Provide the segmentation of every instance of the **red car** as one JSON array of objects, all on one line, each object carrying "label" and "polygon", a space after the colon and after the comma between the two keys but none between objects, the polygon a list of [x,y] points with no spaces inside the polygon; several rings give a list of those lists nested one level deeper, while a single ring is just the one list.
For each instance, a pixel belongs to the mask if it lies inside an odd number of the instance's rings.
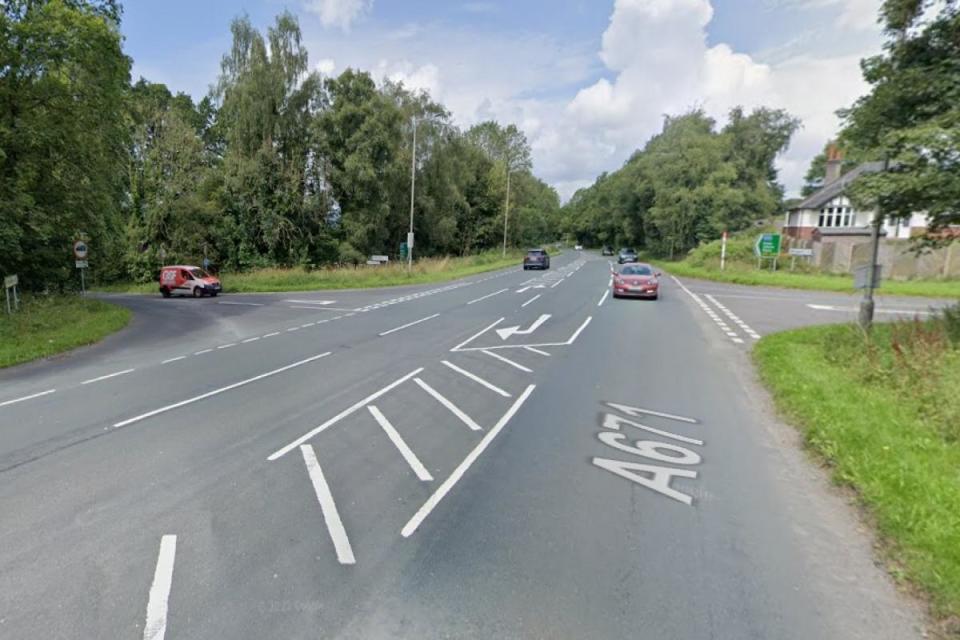
[{"label": "red car", "polygon": [[162,267],[159,278],[159,289],[164,298],[176,294],[189,295],[195,297],[200,297],[204,295],[217,296],[221,291],[221,284],[218,278],[209,274],[198,267],[186,265],[174,265]]},{"label": "red car", "polygon": [[637,297],[648,298],[656,300],[659,294],[659,278],[661,274],[650,265],[645,263],[629,263],[617,266],[612,270],[612,294],[614,298],[627,297]]}]

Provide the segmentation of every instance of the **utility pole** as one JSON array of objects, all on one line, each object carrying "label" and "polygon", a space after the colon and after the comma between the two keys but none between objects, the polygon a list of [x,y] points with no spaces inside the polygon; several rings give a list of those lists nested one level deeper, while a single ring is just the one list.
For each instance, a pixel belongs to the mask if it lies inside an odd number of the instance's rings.
[{"label": "utility pole", "polygon": [[509,159],[506,166],[506,191],[505,212],[504,221],[503,244],[503,257],[506,257],[507,237],[507,229],[509,212],[510,196],[510,173]]},{"label": "utility pole", "polygon": [[[859,310],[858,321],[861,328],[867,333],[871,330],[875,310],[874,291],[877,285],[875,280],[879,250],[880,231],[884,218],[880,201],[878,199],[877,210],[872,227],[870,261],[868,267],[866,286]],[[883,169],[884,174],[888,168],[889,161],[885,157]]]},{"label": "utility pole", "polygon": [[410,210],[410,221],[408,237],[407,258],[408,256],[408,270],[412,270],[412,257],[413,247],[409,240],[413,238],[414,228],[414,208],[415,186],[416,150],[416,139],[417,121],[415,115],[413,118],[413,137],[412,150],[411,173]]}]

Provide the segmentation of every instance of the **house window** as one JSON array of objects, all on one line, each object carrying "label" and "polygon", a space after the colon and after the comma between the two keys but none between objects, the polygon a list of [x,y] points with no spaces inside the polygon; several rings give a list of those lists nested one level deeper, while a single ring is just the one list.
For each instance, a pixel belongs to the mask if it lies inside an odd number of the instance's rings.
[{"label": "house window", "polygon": [[821,208],[818,222],[818,226],[820,227],[824,227],[825,225],[825,214],[826,210]]},{"label": "house window", "polygon": [[853,226],[855,219],[852,207],[837,206],[835,207],[825,207],[820,210],[818,222],[818,227],[848,227]]}]

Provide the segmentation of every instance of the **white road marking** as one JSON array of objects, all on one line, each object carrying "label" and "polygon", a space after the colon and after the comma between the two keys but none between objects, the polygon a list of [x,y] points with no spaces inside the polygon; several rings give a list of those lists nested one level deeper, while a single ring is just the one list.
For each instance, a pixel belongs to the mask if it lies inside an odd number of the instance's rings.
[{"label": "white road marking", "polygon": [[598,307],[602,305],[607,298],[609,294],[610,290],[606,288],[601,298],[597,304]]},{"label": "white road marking", "polygon": [[405,442],[393,426],[376,406],[368,404],[367,409],[382,428],[408,464],[421,481],[432,481],[433,477]]},{"label": "white road marking", "polygon": [[220,301],[216,304],[225,305],[250,306],[264,306],[263,303],[239,302],[227,301]]},{"label": "white road marking", "polygon": [[584,322],[581,325],[574,333],[567,342],[568,345],[573,344],[585,328],[589,325],[592,320],[592,316],[588,316]]},{"label": "white road marking", "polygon": [[423,521],[449,492],[492,441],[512,418],[536,387],[536,385],[530,384],[490,431],[486,433],[477,445],[428,499],[405,525],[401,531],[402,537],[408,537],[414,533]]},{"label": "white road marking", "polygon": [[[723,320],[699,295],[694,293],[688,288],[678,279],[671,275],[671,279],[687,294],[691,297],[694,301],[717,325],[727,336],[733,342],[737,344],[743,344],[744,340],[739,337]],[[761,337],[722,305],[717,302],[711,295],[705,294],[706,297],[710,299],[727,315],[738,324],[743,331],[755,339],[759,339]]]},{"label": "white road marking", "polygon": [[382,337],[404,329],[427,321],[437,317],[441,314],[437,313],[432,315],[400,326],[384,332],[377,334]]},{"label": "white road marking", "polygon": [[761,336],[735,314],[724,305],[716,300],[716,298],[710,294],[705,294],[705,297],[708,299],[743,330],[748,336],[756,340],[760,340]]},{"label": "white road marking", "polygon": [[450,362],[442,359],[442,364],[479,384],[504,397],[510,397],[512,395],[493,384],[470,372],[465,370]]},{"label": "white road marking", "polygon": [[163,535],[161,540],[157,563],[153,580],[150,588],[143,636],[144,640],[163,640],[165,635],[168,610],[168,601],[171,588],[177,541],[177,535]]},{"label": "white road marking", "polygon": [[216,348],[219,350],[229,348],[236,346],[236,343],[229,343],[227,344],[221,345]]},{"label": "white road marking", "polygon": [[325,352],[247,379],[219,388],[191,398],[156,409],[126,420],[121,421],[113,425],[114,428],[122,427],[180,407],[188,405],[202,400],[272,376],[328,356],[332,353]]},{"label": "white road marking", "polygon": [[212,347],[207,349],[201,350],[193,353],[195,356],[205,354],[213,351]]},{"label": "white road marking", "polygon": [[550,286],[550,288],[554,288],[561,284],[564,280],[562,278]]},{"label": "white road marking", "polygon": [[51,389],[26,396],[2,402],[0,402],[0,407],[9,405],[32,399],[54,393],[57,389]]},{"label": "white road marking", "polygon": [[547,352],[531,346],[524,346],[523,348],[528,351],[541,355],[549,357],[551,354]]},{"label": "white road marking", "polygon": [[[924,316],[931,315],[930,311],[907,309],[885,309],[877,308],[874,312],[902,315],[922,315]],[[806,306],[812,309],[819,310],[842,312],[856,312],[860,310],[856,307],[840,306],[813,304],[807,304]]]},{"label": "white road marking", "polygon": [[330,536],[335,548],[338,560],[342,564],[355,564],[356,561],[351,546],[331,492],[316,457],[313,446],[305,444],[300,447],[317,498]]},{"label": "white road marking", "polygon": [[284,302],[299,304],[326,305],[330,305],[335,303],[335,300],[320,300],[298,299],[285,299]]},{"label": "white road marking", "polygon": [[526,367],[494,352],[487,350],[481,352],[492,357],[501,361],[520,370],[529,373],[533,373],[532,369]]},{"label": "white road marking", "polygon": [[414,378],[414,382],[418,385],[450,411],[471,429],[477,431],[482,430],[482,427],[450,401],[420,378]]},{"label": "white road marking", "polygon": [[310,327],[315,326],[316,323],[314,322],[309,322],[311,323],[306,323],[301,325],[301,328],[306,328]]},{"label": "white road marking", "polygon": [[285,330],[288,332],[294,332],[299,330],[299,327],[292,327]]},{"label": "white road marking", "polygon": [[85,385],[105,380],[133,372],[135,369],[133,368],[128,369],[101,376],[81,382],[82,385]]},{"label": "white road marking", "polygon": [[698,424],[697,419],[667,413],[610,402],[605,403],[610,407],[629,415],[636,417],[638,413],[660,417],[677,421],[693,424]]},{"label": "white road marking", "polygon": [[551,314],[542,314],[526,329],[521,330],[519,326],[508,327],[501,329],[495,330],[502,340],[505,340],[514,335],[530,335],[547,321],[551,316]]},{"label": "white road marking", "polygon": [[180,356],[172,358],[162,361],[161,364],[166,364],[174,362],[185,359],[188,356]]},{"label": "white road marking", "polygon": [[280,334],[280,332],[272,332],[264,335],[261,337],[266,338],[276,336]]},{"label": "white road marking", "polygon": [[467,305],[471,305],[499,294],[508,291],[506,288],[486,295],[468,302]]},{"label": "white road marking", "polygon": [[502,317],[501,318],[489,325],[461,343],[451,349],[451,351],[456,351],[460,349],[484,333],[496,326],[506,318]]},{"label": "white road marking", "polygon": [[352,405],[338,414],[284,447],[275,452],[268,457],[268,461],[273,461],[285,455],[293,449],[301,445],[311,438],[320,433],[364,406],[372,402],[389,391],[423,371],[421,367],[396,380],[385,387]]},{"label": "white road marking", "polygon": [[260,340],[262,338],[258,337],[254,337],[243,340],[242,343],[245,344]]},{"label": "white road marking", "polygon": [[522,308],[525,307],[535,301],[542,296],[540,295],[542,294],[537,294],[532,298],[525,302],[521,305]]}]

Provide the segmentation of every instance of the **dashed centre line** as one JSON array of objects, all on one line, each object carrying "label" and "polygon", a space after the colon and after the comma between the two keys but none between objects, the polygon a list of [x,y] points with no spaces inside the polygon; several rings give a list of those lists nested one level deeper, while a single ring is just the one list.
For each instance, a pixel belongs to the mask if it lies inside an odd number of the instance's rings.
[{"label": "dashed centre line", "polygon": [[83,381],[81,384],[85,385],[109,379],[113,378],[133,372],[136,369],[132,368],[112,373],[94,378]]}]

